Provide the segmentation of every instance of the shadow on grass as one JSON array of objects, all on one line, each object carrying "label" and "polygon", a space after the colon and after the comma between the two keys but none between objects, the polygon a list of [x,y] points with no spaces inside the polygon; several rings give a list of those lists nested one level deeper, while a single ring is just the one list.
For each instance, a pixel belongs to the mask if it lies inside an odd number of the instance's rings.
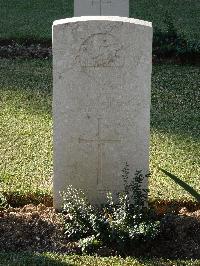
[{"label": "shadow on grass", "polygon": [[199,68],[194,66],[182,66],[170,64],[163,64],[159,65],[154,65],[153,69],[152,78],[151,121],[151,128],[158,131],[171,134],[175,134],[187,136],[191,136],[194,138],[200,138],[200,125],[198,121],[199,119],[199,109],[197,104],[200,100],[199,88],[200,84],[199,79]]},{"label": "shadow on grass", "polygon": [[42,254],[34,252],[7,252],[0,252],[0,257],[1,265],[10,265],[14,266],[21,265],[33,265],[37,266],[42,265],[46,266],[47,265],[64,265],[68,266],[75,265],[69,262],[62,262],[61,260],[61,256],[59,257],[53,254]]},{"label": "shadow on grass", "polygon": [[52,103],[52,64],[51,60],[43,60],[39,59],[35,60],[28,59],[30,60],[16,59],[17,60],[2,59],[0,65],[0,74],[1,78],[0,83],[0,88],[1,96],[0,101],[2,109],[4,109],[15,112],[16,114],[21,112],[22,108],[26,112],[35,114],[37,113],[47,115],[45,114],[51,115]]},{"label": "shadow on grass", "polygon": [[27,253],[10,253],[6,254],[4,253],[0,253],[0,260],[3,259],[1,262],[5,265],[10,265],[14,266],[23,265],[33,265],[37,266],[44,265],[44,266],[49,265],[56,265],[60,266],[65,265],[65,266],[80,265],[100,265],[104,266],[123,265],[131,266],[129,265],[140,266],[172,266],[170,265],[177,266],[199,266],[200,261],[196,260],[180,260],[176,259],[176,260],[156,259],[158,258],[148,259],[142,258],[138,259],[129,257],[130,258],[110,257],[105,258],[99,257],[79,256],[65,256],[54,254],[53,253],[48,255],[43,254]]},{"label": "shadow on grass", "polygon": [[194,198],[198,202],[200,202],[200,194],[193,188],[185,182],[175,175],[159,167],[158,169],[160,170],[171,179],[178,185],[180,186]]},{"label": "shadow on grass", "polygon": [[36,193],[31,192],[24,194],[23,194],[19,192],[4,192],[3,195],[5,197],[7,204],[8,205],[15,208],[22,207],[28,204],[35,204],[33,205],[43,204],[48,207],[52,207],[53,205],[53,199],[52,195],[46,194],[41,191],[42,192],[34,192]]}]

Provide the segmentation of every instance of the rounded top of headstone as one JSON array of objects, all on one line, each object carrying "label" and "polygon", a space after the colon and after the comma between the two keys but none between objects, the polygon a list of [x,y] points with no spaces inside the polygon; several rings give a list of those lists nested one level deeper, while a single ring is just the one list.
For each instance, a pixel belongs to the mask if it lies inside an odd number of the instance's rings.
[{"label": "rounded top of headstone", "polygon": [[147,21],[131,18],[116,16],[82,16],[80,17],[76,17],[63,19],[57,20],[53,22],[53,26],[61,25],[71,23],[81,22],[90,21],[112,21],[117,22],[130,23],[134,24],[139,25],[150,27],[152,27],[152,23]]}]

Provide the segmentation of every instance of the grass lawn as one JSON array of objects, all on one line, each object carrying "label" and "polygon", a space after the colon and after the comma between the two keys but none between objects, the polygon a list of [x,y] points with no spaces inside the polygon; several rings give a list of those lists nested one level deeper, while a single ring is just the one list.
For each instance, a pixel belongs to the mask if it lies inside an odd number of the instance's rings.
[{"label": "grass lawn", "polygon": [[199,180],[200,174],[200,122],[199,124],[200,112],[199,106],[200,98],[200,93],[199,89],[200,85],[200,72],[199,67],[175,65],[169,64],[157,65],[153,67],[152,84],[152,97],[151,120],[151,136],[150,159],[150,164],[152,176],[150,179],[150,192],[153,199],[157,198],[174,199],[178,200],[188,196],[184,191],[158,171],[156,166],[158,165],[169,172],[178,176],[200,192],[200,184]]},{"label": "grass lawn", "polygon": [[173,266],[200,266],[200,260],[176,260],[153,259],[149,260],[141,259],[128,258],[124,259],[117,257],[113,257],[105,258],[101,257],[83,256],[75,256],[61,255],[53,253],[45,253],[41,254],[37,253],[26,253],[20,252],[22,253],[0,253],[0,265],[8,266],[17,266],[36,265],[34,266],[41,265],[59,265],[59,266],[63,265],[70,266],[74,265],[81,266],[97,266],[95,265],[104,266]]},{"label": "grass lawn", "polygon": [[72,6],[72,1],[66,0],[31,0],[27,1],[21,0],[11,0],[3,1],[5,0],[0,0],[0,35],[0,39],[19,40],[35,40],[37,41],[42,40],[46,40],[51,41],[51,30],[52,22],[57,19],[64,18],[72,15],[73,11]]},{"label": "grass lawn", "polygon": [[51,103],[52,80],[51,79],[51,62],[39,60],[23,61],[1,60],[0,67],[1,78],[0,83],[0,103],[1,107],[0,118],[0,177],[6,187],[5,191],[16,191],[18,190],[26,192],[31,191],[35,192],[42,189],[45,192],[50,192],[51,187],[52,165],[52,126]]},{"label": "grass lawn", "polygon": [[[0,104],[1,108],[0,115],[0,171],[1,185],[4,191],[18,191],[22,193],[42,191],[43,192],[51,193],[52,169],[52,119],[51,108],[52,96],[51,61],[46,60],[14,60],[2,59],[0,63]],[[151,132],[151,169],[152,175],[150,179],[150,193],[151,199],[174,199],[178,200],[190,197],[183,190],[179,188],[160,172],[158,171],[157,166],[158,165],[168,171],[177,175],[194,187],[196,190],[200,191],[200,184],[199,180],[200,172],[200,151],[199,147],[200,143],[200,125],[198,121],[200,112],[198,108],[198,102],[200,102],[200,96],[199,92],[200,82],[199,77],[200,71],[198,67],[167,64],[153,66],[152,89]]]},{"label": "grass lawn", "polygon": [[[19,41],[26,40],[47,41],[51,42],[51,25],[54,20],[63,18],[73,16],[73,0],[28,0],[30,1],[20,0],[17,1],[13,0],[0,0],[0,40],[15,40]],[[191,40],[195,43],[199,43],[200,35],[200,22],[199,18],[200,10],[200,0],[161,0],[130,0],[130,16],[133,17],[151,21],[153,22],[153,26],[166,31],[166,13],[171,15],[171,19],[174,23],[179,33],[183,33],[186,37],[187,40]]]}]

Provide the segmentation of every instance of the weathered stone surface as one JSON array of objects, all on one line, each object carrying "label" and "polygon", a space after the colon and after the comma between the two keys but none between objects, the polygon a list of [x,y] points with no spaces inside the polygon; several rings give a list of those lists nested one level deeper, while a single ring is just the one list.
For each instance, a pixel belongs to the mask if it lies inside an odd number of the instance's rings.
[{"label": "weathered stone surface", "polygon": [[87,16],[99,16],[101,12],[101,9],[100,0],[74,0],[74,17]]},{"label": "weathered stone surface", "polygon": [[150,96],[152,59],[152,30],[151,23],[133,19],[114,17],[81,17],[55,21],[53,28],[53,77],[54,81],[53,98],[54,132],[54,206],[58,209],[61,205],[61,198],[58,192],[64,190],[66,186],[70,184],[85,191],[92,203],[104,203],[106,191],[119,192],[124,188],[121,176],[121,171],[127,161],[132,177],[137,169],[148,173],[149,136],[150,122]]},{"label": "weathered stone surface", "polygon": [[75,17],[84,16],[96,16],[100,15],[105,16],[116,16],[129,17],[129,0],[74,0],[74,15]]}]

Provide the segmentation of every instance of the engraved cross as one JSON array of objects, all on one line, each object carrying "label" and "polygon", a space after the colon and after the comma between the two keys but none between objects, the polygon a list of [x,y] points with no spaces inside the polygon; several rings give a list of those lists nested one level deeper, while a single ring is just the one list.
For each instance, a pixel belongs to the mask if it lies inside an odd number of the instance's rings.
[{"label": "engraved cross", "polygon": [[100,6],[98,7],[100,8],[99,13],[101,17],[102,14],[102,4],[112,4],[112,0],[98,0],[94,1],[96,0],[91,0],[92,6],[96,3],[99,3]]},{"label": "engraved cross", "polygon": [[128,17],[129,15],[129,0],[74,0],[74,15],[75,17],[84,16],[117,16]]},{"label": "engraved cross", "polygon": [[101,134],[101,118],[98,118],[98,129],[97,134],[95,139],[85,139],[79,138],[79,143],[97,143],[98,147],[98,154],[97,161],[98,159],[97,174],[97,185],[101,185],[103,184],[102,167],[102,163],[103,159],[102,157],[103,147],[106,143],[110,143],[110,144],[114,143],[118,143],[122,141],[120,140],[106,139],[102,139]]}]

